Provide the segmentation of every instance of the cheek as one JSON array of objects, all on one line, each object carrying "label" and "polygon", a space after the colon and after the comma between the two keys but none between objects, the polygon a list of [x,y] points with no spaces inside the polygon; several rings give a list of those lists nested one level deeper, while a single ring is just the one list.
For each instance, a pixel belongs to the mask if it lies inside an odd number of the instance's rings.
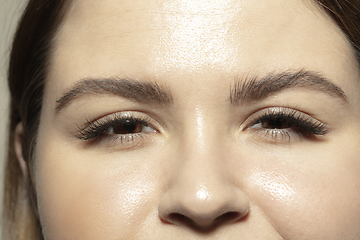
[{"label": "cheek", "polygon": [[70,147],[62,151],[58,144],[48,143],[38,147],[47,151],[38,151],[36,180],[37,184],[39,212],[44,233],[46,239],[120,239],[130,239],[135,236],[136,232],[146,220],[149,215],[153,211],[154,202],[157,198],[156,193],[154,174],[150,171],[151,167],[145,165],[129,164],[116,154],[103,156],[96,156],[89,154],[81,154],[77,151],[72,151]]},{"label": "cheek", "polygon": [[346,236],[350,239],[359,239],[360,235],[360,186],[359,182],[360,176],[360,163],[355,155],[349,156],[342,156],[342,159],[333,159],[335,156],[330,154],[319,159],[313,158],[314,164],[307,164],[303,162],[305,166],[301,167],[295,165],[279,164],[275,166],[269,166],[252,171],[249,180],[249,184],[254,190],[252,194],[255,203],[260,207],[271,223],[285,239],[342,239]]}]

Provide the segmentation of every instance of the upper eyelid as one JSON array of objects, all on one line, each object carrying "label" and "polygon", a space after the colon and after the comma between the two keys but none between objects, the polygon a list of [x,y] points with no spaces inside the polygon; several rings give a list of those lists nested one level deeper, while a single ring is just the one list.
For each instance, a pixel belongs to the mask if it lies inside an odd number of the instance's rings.
[{"label": "upper eyelid", "polygon": [[[80,131],[74,136],[83,141],[87,144],[99,144],[103,143],[108,144],[109,142],[115,144],[110,144],[109,147],[116,146],[121,148],[126,149],[132,148],[140,145],[144,143],[145,137],[147,132],[143,132],[124,134],[110,134],[103,131],[108,129],[116,119],[113,118],[112,120],[103,123],[99,123],[99,127],[95,125],[102,119],[100,119],[92,123],[91,125],[84,129]],[[93,127],[93,129],[87,130],[87,129]],[[120,145],[116,144],[120,141]]]},{"label": "upper eyelid", "polygon": [[[116,112],[108,114],[103,115],[99,117],[87,118],[85,124],[83,124],[82,128],[86,128],[86,127],[98,122],[103,121],[109,121],[107,122],[115,121],[121,118],[121,119],[132,118],[136,119],[136,118],[148,120],[146,121],[151,122],[156,121],[150,116],[148,114],[137,111],[119,111],[121,112]],[[138,115],[142,116],[140,117],[136,116]],[[121,115],[123,116],[118,116]]]},{"label": "upper eyelid", "polygon": [[308,113],[304,111],[297,107],[283,107],[276,106],[272,107],[266,107],[258,110],[250,114],[247,117],[241,124],[245,130],[249,124],[253,123],[260,118],[265,115],[273,115],[280,114],[278,115],[285,114],[283,115],[293,116],[297,114],[304,117],[309,119],[309,121],[311,120],[328,125],[328,123],[321,120],[313,114]]},{"label": "upper eyelid", "polygon": [[302,114],[306,116],[308,116],[316,120],[321,121],[321,120],[317,118],[314,114],[304,111],[297,107],[291,107],[275,106],[273,107],[268,107],[260,109],[249,115],[251,116],[257,114],[263,114],[261,113],[268,114],[272,114],[270,115],[279,114],[285,114],[289,115]]},{"label": "upper eyelid", "polygon": [[122,119],[133,119],[146,122],[146,126],[154,127],[153,128],[157,131],[159,131],[160,126],[159,125],[154,119],[147,115],[146,114],[135,111],[125,111],[123,112],[117,112],[100,117],[92,118],[92,120],[86,120],[86,123],[81,126],[82,127],[78,126],[78,130],[74,133],[72,135],[78,138],[86,138],[85,134],[86,135],[93,133],[94,135],[95,133],[98,129],[103,127],[105,129],[115,122]]},{"label": "upper eyelid", "polygon": [[[241,131],[249,130],[253,130],[257,132],[265,133],[265,136],[270,136],[272,140],[271,143],[278,143],[278,137],[281,137],[281,142],[287,139],[289,143],[293,137],[302,139],[303,137],[313,139],[318,139],[312,137],[323,136],[333,130],[327,125],[327,123],[316,118],[311,115],[299,110],[293,108],[276,107],[271,108],[262,109],[256,112],[249,117],[245,122],[245,126]],[[253,129],[254,124],[261,123],[263,119],[264,121],[271,120],[271,117],[281,116],[279,120],[285,119],[291,122],[292,127],[286,128],[269,128],[261,126],[257,126]],[[277,109],[279,111],[271,111],[271,109]]]}]

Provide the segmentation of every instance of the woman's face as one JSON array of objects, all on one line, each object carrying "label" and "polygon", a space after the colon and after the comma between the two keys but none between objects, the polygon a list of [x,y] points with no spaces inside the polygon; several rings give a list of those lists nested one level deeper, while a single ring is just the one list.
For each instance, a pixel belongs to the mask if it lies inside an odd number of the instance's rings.
[{"label": "woman's face", "polygon": [[360,239],[360,113],[359,74],[355,56],[344,35],[313,1],[282,0],[226,0],[218,1],[196,0],[155,0],[149,1],[131,0],[78,0],[73,2],[56,37],[46,85],[36,150],[35,177],[38,206],[45,239],[49,240],[188,239],[286,239],[290,240],[315,239]]}]

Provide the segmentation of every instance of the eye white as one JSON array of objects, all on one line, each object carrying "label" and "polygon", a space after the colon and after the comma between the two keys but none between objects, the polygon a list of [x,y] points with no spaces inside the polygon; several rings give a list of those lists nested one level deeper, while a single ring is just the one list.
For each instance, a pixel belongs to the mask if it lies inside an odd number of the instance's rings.
[{"label": "eye white", "polygon": [[262,123],[260,122],[257,123],[249,127],[249,129],[258,128],[262,128]]},{"label": "eye white", "polygon": [[141,133],[142,132],[156,132],[156,131],[153,127],[149,126],[143,126]]}]

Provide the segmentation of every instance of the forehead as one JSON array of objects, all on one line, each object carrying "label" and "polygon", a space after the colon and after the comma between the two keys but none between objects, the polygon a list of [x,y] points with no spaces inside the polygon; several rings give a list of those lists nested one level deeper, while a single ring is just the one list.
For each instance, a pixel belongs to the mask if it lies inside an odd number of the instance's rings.
[{"label": "forehead", "polygon": [[[341,75],[354,67],[355,61],[351,48],[345,37],[325,13],[316,5],[315,1],[299,0],[264,0],[256,1],[244,0],[240,1],[234,0],[213,1],[201,0],[153,0],[149,1],[137,0],[104,0],[100,1],[90,0],[75,0],[72,5],[56,38],[53,70],[61,70],[63,79],[79,79],[91,76],[110,76],[126,74],[134,77],[167,75],[172,77],[176,75],[197,74],[203,77],[232,73],[236,75],[292,69],[307,68],[314,71],[324,72],[341,81]],[[335,61],[328,61],[331,57]]]}]

